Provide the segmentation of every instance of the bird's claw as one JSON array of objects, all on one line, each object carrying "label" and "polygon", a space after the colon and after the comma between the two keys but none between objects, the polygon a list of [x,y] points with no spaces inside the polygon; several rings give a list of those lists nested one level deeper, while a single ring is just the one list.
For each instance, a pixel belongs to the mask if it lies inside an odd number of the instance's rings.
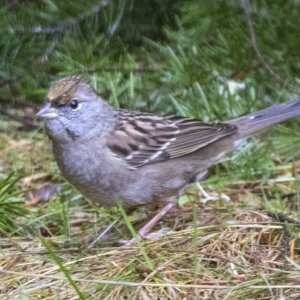
[{"label": "bird's claw", "polygon": [[196,184],[200,192],[200,193],[205,197],[200,200],[201,203],[205,204],[209,201],[222,200],[226,202],[230,202],[230,197],[223,193],[219,194],[215,193],[210,193],[212,194],[207,193],[203,188],[200,183],[197,182]]}]

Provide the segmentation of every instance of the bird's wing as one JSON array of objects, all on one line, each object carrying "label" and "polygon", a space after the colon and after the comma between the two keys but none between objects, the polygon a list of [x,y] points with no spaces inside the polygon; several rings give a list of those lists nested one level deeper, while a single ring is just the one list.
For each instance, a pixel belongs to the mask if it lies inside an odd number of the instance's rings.
[{"label": "bird's wing", "polygon": [[119,121],[110,136],[108,143],[109,148],[117,155],[126,161],[132,167],[138,167],[157,162],[171,159],[192,153],[220,139],[237,132],[237,128],[235,125],[219,123],[220,124],[208,124],[194,119],[174,116],[166,117],[153,114],[141,113],[134,113],[123,110],[119,110]]}]

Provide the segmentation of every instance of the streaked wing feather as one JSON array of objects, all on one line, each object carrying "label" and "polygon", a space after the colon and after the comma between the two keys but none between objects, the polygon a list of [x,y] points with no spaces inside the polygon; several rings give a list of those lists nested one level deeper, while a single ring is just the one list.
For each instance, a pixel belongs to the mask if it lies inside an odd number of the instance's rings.
[{"label": "streaked wing feather", "polygon": [[126,161],[130,166],[135,167],[166,160],[189,154],[198,150],[224,137],[232,134],[237,131],[237,127],[230,124],[208,124],[194,119],[174,116],[169,117],[165,117],[152,114],[142,113],[134,113],[123,110],[119,110],[119,122],[109,140],[108,145],[112,151]]}]

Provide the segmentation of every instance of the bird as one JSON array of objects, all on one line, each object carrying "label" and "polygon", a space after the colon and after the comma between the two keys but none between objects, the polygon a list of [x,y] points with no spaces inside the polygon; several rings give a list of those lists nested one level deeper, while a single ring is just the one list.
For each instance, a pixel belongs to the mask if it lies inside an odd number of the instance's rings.
[{"label": "bird", "polygon": [[244,139],[262,129],[272,125],[300,115],[300,97],[283,103],[273,105],[264,109],[236,118],[219,123],[209,123],[193,118],[171,115],[165,116],[160,114],[127,110],[112,107],[106,100],[102,99],[90,85],[79,76],[70,76],[53,82],[46,95],[45,104],[36,115],[44,119],[46,131],[52,143],[54,157],[63,176],[78,190],[86,197],[104,206],[114,206],[119,204],[126,208],[156,203],[164,206],[143,226],[138,231],[138,236],[145,237],[150,232],[161,218],[177,204],[178,199],[183,193],[186,185],[201,181],[206,175],[210,167],[222,161],[228,152],[232,151],[240,140]]}]

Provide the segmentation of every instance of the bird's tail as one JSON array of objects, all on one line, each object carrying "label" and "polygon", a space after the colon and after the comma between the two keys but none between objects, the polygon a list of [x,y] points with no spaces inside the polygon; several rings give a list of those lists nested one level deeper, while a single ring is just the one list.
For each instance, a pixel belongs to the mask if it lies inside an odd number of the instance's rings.
[{"label": "bird's tail", "polygon": [[238,131],[240,138],[244,138],[260,130],[273,124],[281,122],[294,117],[300,115],[300,97],[296,97],[296,98],[290,101],[283,103],[274,105],[256,112],[225,122],[238,126],[239,130]]}]

